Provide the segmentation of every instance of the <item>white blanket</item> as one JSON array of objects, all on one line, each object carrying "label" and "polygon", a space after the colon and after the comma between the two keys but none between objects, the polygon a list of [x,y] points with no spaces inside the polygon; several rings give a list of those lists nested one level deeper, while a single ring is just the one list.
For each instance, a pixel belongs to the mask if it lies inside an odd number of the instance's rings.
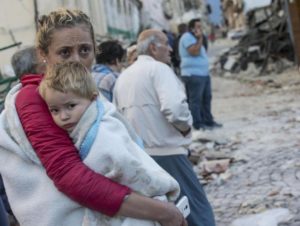
[{"label": "white blanket", "polygon": [[[2,174],[9,201],[16,216],[22,226],[56,226],[60,225],[69,226],[83,226],[126,225],[131,226],[154,225],[154,222],[138,220],[129,218],[117,217],[111,218],[85,208],[74,202],[57,190],[46,174],[44,169],[27,139],[17,115],[14,103],[16,95],[21,86],[17,84],[9,93],[6,100],[5,108],[0,117],[0,173]],[[169,192],[169,197],[172,201],[176,198],[179,192],[179,186],[177,182],[164,171],[134,143],[128,134],[128,128],[121,122],[122,120],[111,104],[107,102],[104,105],[106,110],[103,120],[100,125],[99,132],[90,152],[84,161],[90,168],[124,184],[128,185],[133,189],[144,195],[151,196],[163,195]],[[78,147],[89,126],[88,123],[92,117],[85,122],[85,117],[89,118],[93,113],[96,108],[92,104],[84,116],[82,121],[75,129],[71,135],[76,142]],[[86,126],[82,126],[83,121]]]}]

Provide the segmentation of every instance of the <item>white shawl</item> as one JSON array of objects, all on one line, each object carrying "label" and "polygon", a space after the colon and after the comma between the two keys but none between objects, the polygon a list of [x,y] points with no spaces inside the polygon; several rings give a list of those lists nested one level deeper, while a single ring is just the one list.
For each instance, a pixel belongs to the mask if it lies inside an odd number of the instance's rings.
[{"label": "white shawl", "polygon": [[[111,218],[85,208],[74,202],[57,190],[53,183],[48,177],[44,169],[26,137],[15,109],[15,98],[21,86],[20,84],[12,89],[7,96],[5,104],[5,110],[1,113],[0,120],[0,172],[3,178],[10,204],[17,218],[22,226],[56,226],[60,225],[67,226],[111,226],[116,225],[129,226],[154,225],[154,222],[140,220],[128,218],[118,217]],[[84,162],[88,166],[98,172],[127,185],[133,185],[133,190],[149,196],[162,195],[171,192],[170,198],[174,200],[177,196],[179,192],[179,184],[164,171],[132,141],[125,126],[121,122],[118,114],[110,103],[105,102],[105,114],[99,128],[99,134]],[[87,116],[94,109],[92,104],[81,121],[71,135],[75,141],[78,147],[89,127],[80,126]],[[136,164],[136,169],[134,166],[127,169],[130,163]],[[137,173],[138,177],[133,177],[134,173]]]}]

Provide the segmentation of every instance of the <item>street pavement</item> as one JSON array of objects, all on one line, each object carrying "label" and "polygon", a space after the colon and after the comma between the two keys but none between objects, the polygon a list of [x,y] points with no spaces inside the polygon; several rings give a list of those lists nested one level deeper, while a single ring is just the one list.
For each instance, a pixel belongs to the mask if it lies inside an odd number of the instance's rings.
[{"label": "street pavement", "polygon": [[[277,225],[281,226],[300,226],[300,103],[299,99],[300,91],[300,76],[297,69],[293,67],[278,75],[271,75],[251,78],[247,81],[240,82],[236,79],[228,79],[212,75],[213,93],[213,101],[212,106],[214,115],[217,120],[225,125],[222,129],[200,132],[196,131],[193,135],[196,142],[204,135],[221,138],[226,141],[225,143],[209,145],[205,153],[224,153],[233,158],[224,178],[221,174],[211,174],[210,179],[204,188],[214,210],[217,226],[229,226],[234,220],[250,214],[258,214],[276,208],[286,208],[291,212],[291,219]],[[198,164],[195,169],[201,171]],[[252,224],[256,225],[257,221]]]}]

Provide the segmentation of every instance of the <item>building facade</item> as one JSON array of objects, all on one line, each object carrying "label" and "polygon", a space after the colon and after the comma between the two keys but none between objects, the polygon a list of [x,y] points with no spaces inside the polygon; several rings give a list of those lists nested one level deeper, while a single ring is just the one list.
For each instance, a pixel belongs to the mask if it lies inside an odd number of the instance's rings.
[{"label": "building facade", "polygon": [[[17,49],[19,45],[14,45],[21,42],[23,46],[26,45],[30,45],[34,43],[35,26],[34,17],[34,5],[33,1],[19,1],[1,0],[0,3],[0,70],[6,74],[11,74],[12,73],[11,69],[8,65],[10,64],[10,58]],[[8,46],[14,46],[10,48]]]},{"label": "building facade", "polygon": [[[0,51],[0,67],[1,71],[6,74],[10,74],[10,70],[8,66],[12,55],[19,47],[16,43],[22,43],[20,46],[33,45],[35,40],[36,26],[35,22],[38,17],[60,7],[75,8],[80,9],[89,15],[94,26],[96,38],[98,42],[109,39],[119,39],[125,46],[136,39],[140,31],[147,28],[154,28],[168,31],[177,32],[177,25],[180,23],[186,23],[193,18],[201,18],[205,25],[207,20],[206,7],[204,0],[88,0],[84,1],[80,0],[34,0],[20,1],[0,0]],[[3,48],[11,45],[16,45],[15,47],[5,49]]]},{"label": "building facade", "polygon": [[[34,0],[20,1],[0,0],[0,69],[3,74],[13,75],[10,65],[10,59],[13,54],[20,46],[33,45],[35,41],[36,25],[36,19],[40,16],[60,7],[75,8],[80,9],[89,15],[94,26],[96,38],[98,42],[108,39],[117,39],[124,43],[125,45],[136,39],[141,26],[140,13],[142,5],[140,1],[136,0],[89,0],[85,1],[77,0]],[[21,45],[17,45],[17,43],[21,43]],[[7,48],[10,46],[15,46],[13,47]]]},{"label": "building facade", "polygon": [[188,23],[191,19],[195,18],[199,18],[202,20],[205,31],[207,29],[208,19],[206,4],[205,0],[182,0],[184,1],[176,0],[168,0],[172,6],[173,14],[173,16],[170,20],[171,30],[175,32],[177,32],[177,28],[178,24],[183,23]]}]

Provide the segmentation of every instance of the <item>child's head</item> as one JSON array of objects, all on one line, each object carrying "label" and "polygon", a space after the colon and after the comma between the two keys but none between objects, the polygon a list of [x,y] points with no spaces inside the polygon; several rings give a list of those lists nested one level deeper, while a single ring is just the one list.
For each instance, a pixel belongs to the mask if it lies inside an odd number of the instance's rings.
[{"label": "child's head", "polygon": [[60,127],[70,132],[74,129],[84,112],[97,95],[98,91],[92,76],[86,67],[80,63],[76,62],[66,62],[68,63],[57,64],[47,69],[45,76],[40,84],[39,89],[40,94],[47,104],[54,121]]}]

